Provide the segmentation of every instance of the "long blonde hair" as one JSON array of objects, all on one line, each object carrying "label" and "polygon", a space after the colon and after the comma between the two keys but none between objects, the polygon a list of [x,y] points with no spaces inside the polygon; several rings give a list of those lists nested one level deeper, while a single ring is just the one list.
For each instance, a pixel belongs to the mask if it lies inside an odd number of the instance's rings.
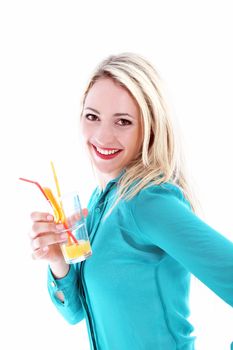
[{"label": "long blonde hair", "polygon": [[108,77],[127,89],[135,100],[139,107],[143,126],[143,139],[142,150],[137,158],[130,162],[127,166],[118,184],[117,200],[114,206],[123,198],[130,199],[136,195],[140,190],[151,184],[157,185],[168,182],[175,184],[181,189],[194,211],[196,205],[193,193],[187,179],[182,151],[178,139],[175,134],[175,130],[170,117],[170,112],[165,98],[161,79],[158,73],[152,65],[143,57],[134,53],[123,53],[116,55],[111,55],[100,63],[93,73],[88,83],[83,96],[82,103],[82,109],[86,98],[90,89],[99,78]]}]

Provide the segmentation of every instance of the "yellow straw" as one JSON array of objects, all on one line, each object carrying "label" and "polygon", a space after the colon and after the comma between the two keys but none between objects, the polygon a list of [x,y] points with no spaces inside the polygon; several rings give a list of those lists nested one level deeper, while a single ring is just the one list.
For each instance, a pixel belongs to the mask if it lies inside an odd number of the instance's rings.
[{"label": "yellow straw", "polygon": [[50,163],[52,168],[54,179],[56,187],[58,198],[60,203],[60,199],[61,195],[60,188],[58,180],[55,169],[53,162],[51,161]]}]

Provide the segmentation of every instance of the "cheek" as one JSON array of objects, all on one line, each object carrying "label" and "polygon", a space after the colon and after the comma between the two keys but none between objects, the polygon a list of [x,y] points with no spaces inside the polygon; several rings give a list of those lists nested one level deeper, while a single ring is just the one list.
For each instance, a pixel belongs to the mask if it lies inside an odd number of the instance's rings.
[{"label": "cheek", "polygon": [[131,136],[131,140],[133,140],[133,142],[131,142],[132,151],[134,154],[138,154],[141,151],[142,147],[143,138],[142,137],[141,132],[137,131],[133,136],[132,138]]},{"label": "cheek", "polygon": [[140,147],[140,146],[142,142],[142,138],[140,130],[133,130],[135,131],[128,135],[127,134],[127,139],[129,143],[130,144],[136,148]]},{"label": "cheek", "polygon": [[89,138],[90,132],[90,128],[88,128],[85,122],[86,121],[81,121],[80,126],[80,130],[83,140],[85,141]]}]

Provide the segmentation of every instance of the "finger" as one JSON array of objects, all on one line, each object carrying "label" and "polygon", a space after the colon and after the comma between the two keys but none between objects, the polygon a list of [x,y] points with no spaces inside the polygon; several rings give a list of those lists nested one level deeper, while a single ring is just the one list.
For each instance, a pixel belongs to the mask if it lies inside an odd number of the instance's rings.
[{"label": "finger", "polygon": [[82,209],[82,214],[79,212],[76,213],[66,219],[69,226],[71,226],[75,224],[79,221],[80,221],[82,217],[87,217],[88,213],[88,209],[84,208],[86,209]]},{"label": "finger", "polygon": [[67,241],[67,234],[58,234],[50,233],[52,234],[41,235],[32,240],[31,239],[31,244],[33,251],[35,251],[39,249],[44,249],[44,248],[54,244],[65,242]]},{"label": "finger", "polygon": [[88,210],[89,209],[86,208],[82,209],[82,213],[84,217],[87,217],[88,215]]},{"label": "finger", "polygon": [[49,247],[47,246],[42,249],[38,249],[32,253],[32,257],[34,260],[41,259],[46,257],[49,251]]},{"label": "finger", "polygon": [[52,232],[57,232],[55,223],[38,222],[34,222],[32,226],[32,228],[30,232],[29,233],[30,237],[34,238],[41,234]]},{"label": "finger", "polygon": [[32,212],[30,216],[32,221],[35,222],[52,222],[54,221],[54,217],[50,213],[40,212]]}]

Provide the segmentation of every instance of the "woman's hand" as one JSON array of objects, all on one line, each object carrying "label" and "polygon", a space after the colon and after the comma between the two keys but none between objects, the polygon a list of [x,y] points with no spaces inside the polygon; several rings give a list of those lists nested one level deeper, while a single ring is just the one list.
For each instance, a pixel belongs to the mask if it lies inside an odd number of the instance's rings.
[{"label": "woman's hand", "polygon": [[56,224],[52,215],[48,213],[38,212],[31,212],[31,219],[33,223],[29,234],[31,243],[32,251],[32,257],[37,260],[41,259],[45,259],[51,262],[57,262],[63,260],[63,256],[60,247],[60,243],[61,243],[67,240],[67,237],[59,233],[59,225],[60,225],[62,229],[63,225],[62,224]]},{"label": "woman's hand", "polygon": [[[32,251],[32,255],[33,259],[39,260],[41,259],[46,260],[50,263],[55,263],[64,261],[60,246],[61,243],[67,241],[67,234],[61,233],[59,232],[64,228],[63,224],[56,224],[52,215],[48,213],[38,212],[31,212],[31,219],[33,223],[29,234],[31,243]],[[87,209],[83,209],[82,212],[83,216],[86,217],[88,213]],[[73,218],[70,218],[70,224],[73,220]],[[77,214],[75,218],[77,221]]]}]

